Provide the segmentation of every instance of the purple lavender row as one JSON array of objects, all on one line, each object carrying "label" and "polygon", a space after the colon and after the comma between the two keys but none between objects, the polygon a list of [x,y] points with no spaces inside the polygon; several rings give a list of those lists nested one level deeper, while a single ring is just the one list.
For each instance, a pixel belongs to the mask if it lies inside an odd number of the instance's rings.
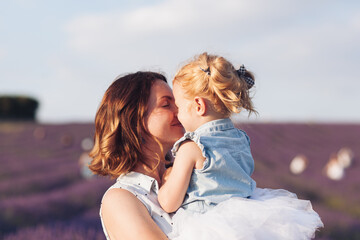
[{"label": "purple lavender row", "polygon": [[49,171],[55,171],[56,169],[74,166],[78,163],[79,158],[80,154],[79,152],[69,154],[64,153],[60,156],[53,156],[49,155],[49,157],[40,159],[34,156],[35,153],[29,153],[27,158],[23,159],[15,158],[16,157],[11,158],[12,161],[5,162],[1,161],[0,164],[4,167],[0,169],[0,181],[9,177],[11,178],[15,177],[19,177],[23,175],[38,173]]},{"label": "purple lavender row", "polygon": [[41,224],[31,227],[22,228],[17,231],[13,233],[8,234],[3,238],[8,240],[15,239],[19,240],[24,239],[52,239],[56,240],[65,239],[76,239],[83,240],[87,239],[92,240],[101,240],[105,239],[102,229],[101,224],[99,217],[99,208],[97,205],[96,207],[88,210],[82,214],[68,220],[62,221],[56,221],[49,223]]},{"label": "purple lavender row", "polygon": [[0,200],[7,197],[18,196],[25,196],[37,193],[51,190],[57,188],[66,186],[80,180],[81,178],[79,166],[77,162],[71,162],[69,163],[65,163],[61,165],[50,168],[48,170],[44,169],[41,171],[27,171],[15,177],[15,175],[9,176],[8,178],[0,180]]},{"label": "purple lavender row", "polygon": [[[9,131],[1,132],[1,124],[0,127],[0,163],[2,167],[0,170],[0,180],[13,175],[18,175],[26,174],[26,172],[38,172],[50,170],[49,168],[55,168],[67,162],[77,162],[82,150],[79,143],[85,138],[88,138],[92,131],[92,125],[88,124],[78,125],[79,124],[61,126],[55,125],[46,126],[26,124],[13,124],[11,125],[22,129],[15,131]],[[43,135],[35,138],[34,133],[37,128],[43,129]],[[64,128],[66,126],[66,134],[62,133]],[[52,141],[53,137],[57,138],[57,141]],[[62,137],[61,142],[58,140]]]},{"label": "purple lavender row", "polygon": [[[280,171],[284,173],[289,172],[289,164],[292,158],[298,153],[302,153],[307,155],[311,161],[308,170],[303,174],[308,174],[308,177],[321,177],[326,181],[326,177],[322,176],[321,170],[326,163],[331,153],[335,152],[344,146],[349,146],[355,151],[355,155],[360,155],[359,148],[360,142],[356,137],[360,132],[360,127],[353,127],[334,125],[295,125],[281,125],[271,124],[267,125],[261,124],[252,124],[245,127],[251,139],[253,154],[255,158],[274,166]],[[355,177],[349,169],[349,177]],[[348,179],[347,177],[344,181]]]},{"label": "purple lavender row", "polygon": [[35,227],[22,229],[15,233],[5,236],[3,240],[36,240],[40,239],[63,240],[105,240],[105,236],[101,230],[89,228],[80,228],[75,224],[71,225],[40,225]]},{"label": "purple lavender row", "polygon": [[53,146],[70,144],[69,145],[77,144],[82,138],[87,137],[91,137],[93,133],[93,124],[78,124],[56,125],[42,125],[36,124],[14,123],[11,124],[0,124],[0,147],[5,146],[12,145],[15,141],[18,146],[24,146],[28,144],[34,145],[35,143],[40,146],[45,145],[53,145]]},{"label": "purple lavender row", "polygon": [[41,153],[41,149],[34,148],[32,152],[28,152],[24,157],[13,156],[9,156],[5,161],[4,158],[0,159],[0,164],[3,166],[0,170],[0,180],[6,178],[11,177],[18,176],[32,172],[32,173],[55,170],[63,165],[76,164],[78,163],[79,157],[82,151],[65,151],[57,153],[48,151],[45,156],[38,157]]},{"label": "purple lavender row", "polygon": [[87,209],[94,207],[99,206],[100,200],[104,192],[112,182],[110,180],[103,178],[94,178],[92,179],[79,181],[71,185],[64,188],[54,190],[50,192],[46,192],[30,195],[26,197],[11,197],[0,201],[0,226],[2,226],[2,231],[13,231],[18,228],[24,227],[55,220],[68,219],[83,212]]}]

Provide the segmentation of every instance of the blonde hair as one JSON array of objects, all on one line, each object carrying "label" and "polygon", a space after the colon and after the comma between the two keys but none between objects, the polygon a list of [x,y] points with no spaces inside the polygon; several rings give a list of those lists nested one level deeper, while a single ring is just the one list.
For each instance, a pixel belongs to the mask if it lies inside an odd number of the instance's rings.
[{"label": "blonde hair", "polygon": [[198,96],[206,98],[213,103],[213,107],[216,112],[223,114],[224,117],[228,117],[233,113],[239,113],[242,109],[246,109],[249,113],[256,112],[253,106],[249,92],[249,88],[244,77],[250,77],[255,81],[253,74],[249,71],[246,71],[244,75],[239,76],[236,70],[232,64],[224,58],[216,55],[210,55],[205,52],[197,56],[178,71],[174,78],[173,83],[178,83],[185,91],[187,96],[190,97]]}]

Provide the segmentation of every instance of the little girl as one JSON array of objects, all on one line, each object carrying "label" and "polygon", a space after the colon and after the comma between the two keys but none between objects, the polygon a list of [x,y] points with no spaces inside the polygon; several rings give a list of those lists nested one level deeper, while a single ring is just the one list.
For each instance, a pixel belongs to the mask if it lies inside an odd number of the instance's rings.
[{"label": "little girl", "polygon": [[249,138],[245,132],[234,127],[233,122],[229,118],[232,113],[238,113],[243,109],[247,109],[250,113],[255,111],[248,91],[254,84],[254,75],[242,66],[237,70],[223,57],[203,53],[180,69],[173,81],[173,92],[178,111],[178,118],[186,131],[185,135],[176,142],[172,150],[175,160],[171,172],[167,175],[163,185],[159,190],[158,199],[163,209],[168,212],[175,212],[172,239],[309,239],[315,235],[316,229],[323,226],[318,214],[313,210],[309,201],[297,199],[296,195],[284,190],[259,189],[251,176],[254,169],[254,161],[251,154]]}]

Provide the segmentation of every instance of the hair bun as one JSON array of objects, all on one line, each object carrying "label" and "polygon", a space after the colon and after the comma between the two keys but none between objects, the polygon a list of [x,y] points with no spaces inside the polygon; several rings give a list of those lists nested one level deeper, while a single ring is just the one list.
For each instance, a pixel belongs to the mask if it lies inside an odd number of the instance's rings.
[{"label": "hair bun", "polygon": [[254,86],[255,82],[253,78],[247,74],[247,71],[244,65],[241,65],[239,69],[237,70],[236,71],[239,77],[243,79],[244,79],[247,84],[247,88],[250,89]]}]

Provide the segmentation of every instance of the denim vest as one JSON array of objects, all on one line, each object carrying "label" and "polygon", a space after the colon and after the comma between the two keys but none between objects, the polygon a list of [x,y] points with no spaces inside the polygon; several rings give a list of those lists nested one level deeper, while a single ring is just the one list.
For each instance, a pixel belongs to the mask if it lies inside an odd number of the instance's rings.
[{"label": "denim vest", "polygon": [[186,132],[184,136],[175,143],[172,152],[175,157],[176,152],[183,141],[189,139],[195,142],[201,150],[203,155],[206,159],[202,169],[194,169],[191,178],[184,201],[181,207],[187,210],[198,212],[203,212],[217,204],[232,197],[250,197],[257,183],[250,177],[254,169],[254,161],[251,154],[249,138],[245,132],[234,127],[232,121],[228,118],[225,119],[215,120],[204,124],[193,132]]}]

